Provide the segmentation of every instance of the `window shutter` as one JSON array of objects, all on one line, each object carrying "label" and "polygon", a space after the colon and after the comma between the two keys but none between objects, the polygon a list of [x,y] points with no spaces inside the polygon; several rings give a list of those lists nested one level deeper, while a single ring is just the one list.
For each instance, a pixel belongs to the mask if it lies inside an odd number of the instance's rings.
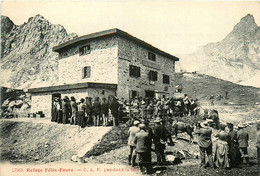
[{"label": "window shutter", "polygon": [[137,77],[138,77],[142,76],[140,74],[140,67],[137,67]]},{"label": "window shutter", "polygon": [[91,67],[89,66],[87,66],[83,68],[82,71],[83,78],[89,78],[91,75]]},{"label": "window shutter", "polygon": [[89,65],[87,68],[87,73],[86,77],[90,77],[91,75],[91,67]]},{"label": "window shutter", "polygon": [[129,90],[129,100],[133,99],[132,98],[132,92],[133,91]]},{"label": "window shutter", "polygon": [[139,91],[136,91],[136,94],[139,99]]},{"label": "window shutter", "polygon": [[129,76],[132,76],[133,74],[133,67],[134,66],[130,65],[129,70]]}]

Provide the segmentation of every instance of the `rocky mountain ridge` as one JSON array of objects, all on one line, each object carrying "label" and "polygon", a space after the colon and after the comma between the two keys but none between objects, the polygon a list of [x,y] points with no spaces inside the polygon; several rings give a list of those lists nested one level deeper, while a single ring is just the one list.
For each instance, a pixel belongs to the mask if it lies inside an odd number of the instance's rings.
[{"label": "rocky mountain ridge", "polygon": [[[253,77],[258,77],[259,79],[260,73],[260,27],[256,24],[253,16],[249,14],[242,18],[239,23],[236,24],[233,29],[222,41],[215,43],[210,43],[198,49],[197,52],[184,56],[180,56],[180,65],[181,69],[187,71],[192,72],[197,71],[197,72],[209,75],[236,83],[242,83],[250,79],[254,80]],[[260,84],[256,86],[256,82],[248,82],[248,84],[253,86],[260,87]]]},{"label": "rocky mountain ridge", "polygon": [[[27,22],[21,25],[16,25],[7,17],[1,15],[1,62],[0,66],[1,70],[1,86],[13,88],[27,88],[54,85],[58,78],[57,75],[57,53],[52,52],[52,47],[78,36],[75,34],[68,34],[63,26],[52,24],[41,15],[36,15],[35,17],[31,17]],[[239,23],[235,25],[232,31],[222,41],[215,43],[210,43],[202,47],[195,53],[178,57],[181,61],[176,63],[185,71],[192,72],[196,72],[213,76],[222,79],[245,85],[260,87],[258,79],[260,75],[260,27],[257,26],[252,15],[247,15],[241,19]]]},{"label": "rocky mountain ridge", "polygon": [[1,85],[4,86],[14,88],[23,88],[53,85],[57,80],[57,68],[58,64],[57,59],[57,54],[52,51],[53,47],[59,44],[77,37],[77,34],[68,34],[63,26],[52,24],[41,15],[36,15],[35,17],[31,17],[27,22],[21,25],[16,25],[7,17],[1,15]]}]

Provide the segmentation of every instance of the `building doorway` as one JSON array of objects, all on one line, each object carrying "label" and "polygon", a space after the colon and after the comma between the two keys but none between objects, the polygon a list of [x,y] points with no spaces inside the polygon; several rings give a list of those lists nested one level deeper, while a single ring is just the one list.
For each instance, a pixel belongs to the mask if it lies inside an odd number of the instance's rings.
[{"label": "building doorway", "polygon": [[154,91],[146,90],[145,93],[145,97],[150,98],[154,98],[155,96],[155,92]]}]

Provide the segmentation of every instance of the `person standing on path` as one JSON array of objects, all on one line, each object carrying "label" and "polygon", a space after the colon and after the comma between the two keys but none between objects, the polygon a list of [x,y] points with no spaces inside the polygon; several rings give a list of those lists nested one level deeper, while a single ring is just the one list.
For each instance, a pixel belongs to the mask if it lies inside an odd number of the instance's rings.
[{"label": "person standing on path", "polygon": [[220,125],[220,132],[215,135],[216,138],[217,136],[217,140],[214,154],[215,152],[214,162],[216,167],[221,168],[230,168],[229,155],[229,147],[228,145],[230,141],[228,133],[225,130],[226,125]]},{"label": "person standing on path", "polygon": [[227,125],[229,130],[229,133],[228,134],[230,139],[229,144],[229,150],[230,166],[233,167],[237,167],[240,163],[241,159],[241,155],[238,147],[237,132],[233,130],[233,125],[232,123],[228,123]]},{"label": "person standing on path", "polygon": [[260,123],[258,123],[257,126],[257,141],[256,145],[257,151],[258,167],[260,167]]},{"label": "person standing on path", "polygon": [[93,104],[94,118],[94,126],[99,126],[100,124],[100,119],[101,109],[101,105],[99,101],[99,97],[96,97],[94,103]]},{"label": "person standing on path", "polygon": [[85,118],[86,106],[84,102],[85,100],[86,99],[82,98],[81,97],[80,102],[78,106],[78,115],[77,113],[78,117],[78,130],[80,133],[80,128],[84,128],[85,126]]},{"label": "person standing on path", "polygon": [[140,132],[136,133],[135,137],[134,142],[136,145],[136,151],[138,155],[139,161],[139,166],[142,173],[149,174],[151,173],[151,164],[150,159],[151,151],[152,139],[148,132],[145,131],[146,126],[144,125],[146,124],[139,124]]},{"label": "person standing on path", "polygon": [[62,102],[62,109],[63,115],[62,122],[63,124],[67,124],[70,117],[71,110],[71,106],[70,105],[68,96],[65,96]]},{"label": "person standing on path", "polygon": [[[167,141],[166,136],[166,130],[164,126],[161,123],[162,120],[160,118],[156,118],[154,121],[155,125],[154,130],[154,140],[153,140],[155,147],[155,151],[157,158],[157,165],[161,165],[166,164],[166,159],[164,153],[164,151],[166,147],[164,143],[168,142]],[[162,140],[163,142],[163,143],[161,142]]]},{"label": "person standing on path", "polygon": [[71,97],[71,113],[72,111],[70,122],[71,125],[77,125],[78,121],[77,116],[78,109],[76,101],[77,100],[73,97]]},{"label": "person standing on path", "polygon": [[101,99],[103,100],[101,104],[101,114],[103,118],[103,126],[107,126],[108,124],[108,119],[109,109],[109,105],[107,101],[106,102],[106,98]]},{"label": "person standing on path", "polygon": [[112,113],[113,119],[113,126],[117,126],[119,125],[119,121],[118,117],[119,113],[119,104],[114,96],[113,99],[110,105],[111,115]]},{"label": "person standing on path", "polygon": [[244,130],[245,126],[241,124],[239,124],[238,127],[237,137],[238,139],[239,149],[241,153],[242,159],[242,164],[247,163],[245,164],[249,164],[248,148],[247,150],[248,146],[249,136],[247,132]]},{"label": "person standing on path", "polygon": [[135,166],[133,165],[135,165],[136,155],[136,150],[135,152],[136,144],[134,142],[135,137],[136,133],[138,133],[140,130],[138,126],[140,123],[140,122],[136,120],[135,122],[134,120],[133,126],[129,128],[128,133],[129,137],[128,140],[128,144],[130,148],[130,152],[128,157],[128,161],[129,165]]},{"label": "person standing on path", "polygon": [[200,127],[202,127],[194,133],[197,134],[198,134],[198,143],[200,151],[201,163],[201,167],[207,168],[206,159],[206,154],[207,154],[210,167],[213,168],[214,168],[214,166],[212,154],[212,139],[211,141],[212,130],[208,125],[207,121],[200,123]]},{"label": "person standing on path", "polygon": [[92,121],[93,123],[92,118],[93,108],[91,100],[93,98],[89,97],[86,97],[86,118],[84,120],[84,124],[88,126],[91,126],[93,124]]}]

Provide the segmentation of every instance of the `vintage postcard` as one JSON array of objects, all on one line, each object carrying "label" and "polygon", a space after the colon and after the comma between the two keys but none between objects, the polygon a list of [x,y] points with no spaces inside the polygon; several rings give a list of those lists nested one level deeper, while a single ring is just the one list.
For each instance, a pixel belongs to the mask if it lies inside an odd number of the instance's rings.
[{"label": "vintage postcard", "polygon": [[1,40],[0,85],[1,89],[0,144],[0,176],[9,176],[114,175],[259,175],[260,153],[260,28],[260,3],[256,1],[154,1],[89,1],[56,0],[48,1],[15,1],[3,0],[1,4]]}]

